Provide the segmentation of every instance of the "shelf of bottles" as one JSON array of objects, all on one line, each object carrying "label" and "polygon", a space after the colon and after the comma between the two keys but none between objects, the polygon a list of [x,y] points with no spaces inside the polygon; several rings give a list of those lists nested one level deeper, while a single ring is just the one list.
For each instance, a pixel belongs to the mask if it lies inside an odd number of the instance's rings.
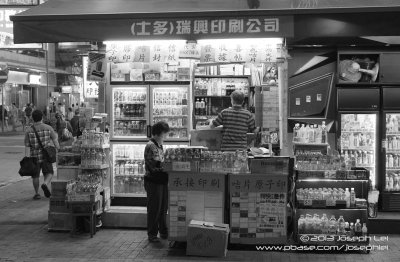
[{"label": "shelf of bottles", "polygon": [[114,88],[112,96],[113,96],[113,110],[112,114],[113,118],[112,129],[114,137],[146,137],[147,123],[147,87],[131,87],[129,88]]},{"label": "shelf of bottles", "polygon": [[[193,84],[194,102],[194,113],[196,120],[196,124],[200,126],[205,125],[205,121],[211,118],[215,118],[220,111],[231,106],[230,96],[235,90],[239,90],[243,92],[246,98],[248,97],[249,87],[249,79],[246,77],[228,77],[220,76],[218,77],[196,76]],[[248,100],[245,99],[244,107],[247,108]]]},{"label": "shelf of bottles", "polygon": [[108,133],[98,132],[91,130],[84,130],[82,135],[81,154],[81,169],[105,169],[109,168],[110,159],[109,154],[110,142],[110,138]]},{"label": "shelf of bottles", "polygon": [[400,192],[400,132],[399,128],[400,120],[400,114],[396,114],[388,113],[386,116],[386,138],[384,139],[385,143],[386,152],[385,159],[386,175],[385,180],[385,191],[394,192]]},{"label": "shelf of bottles", "polygon": [[331,245],[339,243],[344,243],[358,246],[361,245],[366,245],[369,243],[367,223],[366,215],[366,211],[354,213],[353,210],[331,210],[327,211],[315,210],[303,210],[298,216],[297,231],[298,241],[310,245]]},{"label": "shelf of bottles", "polygon": [[188,139],[189,117],[188,94],[188,87],[184,86],[185,87],[153,87],[153,116],[153,124],[160,121],[164,121],[168,123],[170,127],[171,131],[170,130],[168,139]]},{"label": "shelf of bottles", "polygon": [[376,123],[377,119],[375,114],[341,114],[341,129],[340,144],[341,154],[346,162],[352,162],[353,166],[363,167],[369,170],[372,183],[375,184],[376,151]]},{"label": "shelf of bottles", "polygon": [[140,195],[145,195],[144,186],[144,176],[145,172],[144,153],[145,144],[137,145],[139,144],[112,144],[113,158],[112,164],[113,168],[113,194],[120,194],[127,195],[131,194]]}]

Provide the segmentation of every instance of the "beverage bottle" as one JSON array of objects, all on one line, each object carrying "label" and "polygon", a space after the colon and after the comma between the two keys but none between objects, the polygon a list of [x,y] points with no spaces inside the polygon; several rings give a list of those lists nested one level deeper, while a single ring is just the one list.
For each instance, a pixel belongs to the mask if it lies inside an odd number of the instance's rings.
[{"label": "beverage bottle", "polygon": [[349,146],[350,148],[354,148],[354,134],[352,133],[350,133],[349,138]]},{"label": "beverage bottle", "polygon": [[391,153],[388,158],[388,167],[393,168],[393,157]]},{"label": "beverage bottle", "polygon": [[293,142],[300,142],[298,141],[299,137],[299,132],[298,134],[299,130],[299,125],[300,124],[296,123],[293,129]]},{"label": "beverage bottle", "polygon": [[362,232],[362,236],[366,237],[368,234],[368,230],[366,226],[366,222],[365,224],[364,222],[361,230]]},{"label": "beverage bottle", "polygon": [[96,165],[102,165],[103,163],[103,158],[101,153],[100,150],[97,150],[96,153]]},{"label": "beverage bottle", "polygon": [[299,234],[304,234],[305,230],[306,222],[304,216],[305,215],[300,215],[299,221],[297,221],[297,230]]},{"label": "beverage bottle", "polygon": [[355,207],[355,199],[356,195],[354,189],[355,188],[351,188],[350,195],[350,207]]},{"label": "beverage bottle", "polygon": [[139,174],[139,167],[138,162],[135,161],[133,165],[133,174],[135,175]]},{"label": "beverage bottle", "polygon": [[316,124],[315,137],[315,142],[319,144],[322,143],[322,130],[321,126],[317,125]]},{"label": "beverage bottle", "polygon": [[398,149],[397,146],[397,138],[395,137],[393,137],[392,142],[392,149]]},{"label": "beverage bottle", "polygon": [[394,189],[394,181],[393,176],[390,176],[389,179],[389,185],[388,190],[391,191]]},{"label": "beverage bottle", "polygon": [[313,224],[312,226],[314,235],[315,234],[321,234],[321,221],[318,214],[314,214],[313,220]]},{"label": "beverage bottle", "polygon": [[200,103],[200,115],[205,115],[205,103],[204,98],[203,98]]},{"label": "beverage bottle", "polygon": [[304,129],[304,135],[303,133],[304,139],[304,143],[309,143],[309,129],[310,129],[309,125],[306,125]]},{"label": "beverage bottle", "polygon": [[298,135],[299,133],[299,142],[304,143],[305,143],[305,126],[306,125],[302,124],[300,129],[299,130]]},{"label": "beverage bottle", "polygon": [[336,219],[334,215],[332,215],[329,221],[329,234],[336,234],[337,227],[337,223]]},{"label": "beverage bottle", "polygon": [[308,135],[308,139],[309,143],[315,143],[315,130],[313,125],[311,125],[309,126]]},{"label": "beverage bottle", "polygon": [[328,234],[329,232],[329,219],[328,219],[326,214],[323,214],[322,218],[321,219],[321,228],[322,234]]},{"label": "beverage bottle", "polygon": [[194,86],[195,88],[194,95],[198,96],[196,95],[200,95],[199,89],[200,87],[199,79],[197,78],[195,81]]},{"label": "beverage bottle", "polygon": [[322,125],[321,129],[322,127],[321,141],[322,143],[326,143],[328,142],[327,139],[327,129],[325,125],[325,121],[322,121]]},{"label": "beverage bottle", "polygon": [[200,115],[200,111],[199,113],[200,109],[200,99],[198,98],[196,99],[195,108],[195,113],[196,115]]},{"label": "beverage bottle", "polygon": [[304,233],[306,234],[310,234],[312,230],[312,219],[311,215],[307,214],[306,217],[305,221],[305,225],[304,229],[305,227]]},{"label": "beverage bottle", "polygon": [[345,191],[346,208],[350,208],[350,193],[348,188],[346,188]]},{"label": "beverage bottle", "polygon": [[338,234],[341,235],[345,234],[345,222],[343,216],[340,216],[338,220]]},{"label": "beverage bottle", "polygon": [[350,231],[349,229],[350,233],[349,232],[350,236],[350,237],[354,237],[355,235],[354,223],[352,221],[350,224]]},{"label": "beverage bottle", "polygon": [[345,232],[346,236],[350,236],[350,227],[349,222],[345,222]]},{"label": "beverage bottle", "polygon": [[355,236],[362,236],[362,226],[360,222],[360,219],[357,219],[355,225],[354,224],[355,232]]}]

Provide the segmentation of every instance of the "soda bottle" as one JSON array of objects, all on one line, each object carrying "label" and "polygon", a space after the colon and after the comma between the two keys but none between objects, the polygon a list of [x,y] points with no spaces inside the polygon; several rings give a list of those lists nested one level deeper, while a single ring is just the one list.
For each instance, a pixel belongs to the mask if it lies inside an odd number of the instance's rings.
[{"label": "soda bottle", "polygon": [[337,227],[337,223],[336,219],[334,215],[332,215],[329,221],[329,234],[334,235],[332,234],[336,234]]},{"label": "soda bottle", "polygon": [[338,231],[339,235],[344,235],[345,233],[345,222],[343,216],[340,216],[339,220],[338,218]]},{"label": "soda bottle", "polygon": [[321,141],[323,143],[327,143],[327,129],[325,125],[325,121],[322,121],[322,126]]},{"label": "soda bottle", "polygon": [[298,234],[304,234],[305,232],[305,220],[304,215],[301,215],[298,221]]},{"label": "soda bottle", "polygon": [[355,236],[362,236],[362,226],[360,222],[360,219],[357,219],[355,225],[354,224],[355,232]]},{"label": "soda bottle", "polygon": [[368,234],[368,230],[366,224],[367,223],[363,223],[362,232],[362,236],[366,237]]},{"label": "soda bottle", "polygon": [[351,188],[350,195],[350,207],[355,207],[355,201],[356,195],[354,189],[355,188]]}]

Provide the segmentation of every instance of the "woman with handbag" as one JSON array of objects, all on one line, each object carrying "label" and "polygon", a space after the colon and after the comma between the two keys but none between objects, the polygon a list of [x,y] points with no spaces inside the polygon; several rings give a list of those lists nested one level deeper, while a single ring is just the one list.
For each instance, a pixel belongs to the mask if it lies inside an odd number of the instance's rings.
[{"label": "woman with handbag", "polygon": [[[53,128],[47,125],[42,122],[43,118],[43,113],[39,110],[35,110],[32,114],[34,124],[27,129],[25,136],[25,146],[30,148],[30,153],[31,157],[36,157],[37,159],[38,168],[34,171],[32,175],[33,185],[35,192],[33,199],[37,200],[41,198],[39,192],[39,181],[40,171],[42,171],[44,178],[44,182],[41,187],[44,192],[44,195],[49,198],[51,195],[50,191],[48,187],[51,182],[54,173],[53,168],[53,164],[55,161],[56,153],[55,149],[59,149],[58,137],[56,133]],[[55,148],[51,145],[53,144]]]},{"label": "woman with handbag", "polygon": [[72,139],[73,138],[72,134],[73,130],[71,125],[70,122],[64,119],[64,115],[59,113],[56,113],[56,116],[55,116],[57,120],[56,125],[56,129],[58,136],[58,138],[60,142],[64,142]]}]

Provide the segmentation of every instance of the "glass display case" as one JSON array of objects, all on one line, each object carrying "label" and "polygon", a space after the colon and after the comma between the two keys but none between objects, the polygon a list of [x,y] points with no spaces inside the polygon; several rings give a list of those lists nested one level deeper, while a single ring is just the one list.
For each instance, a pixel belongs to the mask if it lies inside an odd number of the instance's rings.
[{"label": "glass display case", "polygon": [[132,86],[130,87],[114,87],[112,91],[112,110],[111,133],[113,139],[140,138],[147,138],[147,129],[149,116],[148,99],[148,86]]},{"label": "glass display case", "polygon": [[340,125],[341,138],[340,142],[341,148],[341,152],[344,156],[345,159],[352,159],[357,167],[362,167],[370,171],[370,178],[374,186],[375,184],[376,165],[377,153],[377,145],[376,141],[377,137],[377,114],[360,113],[358,114],[341,114],[341,127]]},{"label": "glass display case", "polygon": [[386,123],[386,134],[384,138],[386,151],[385,158],[385,174],[386,174],[384,187],[385,191],[396,191],[400,192],[400,132],[399,128],[400,120],[400,113],[397,114],[393,113],[388,113],[385,115]]},{"label": "glass display case", "polygon": [[189,86],[151,86],[152,96],[151,104],[152,106],[151,123],[153,124],[160,121],[164,121],[168,123],[170,127],[170,130],[168,140],[189,140],[190,116],[190,108],[188,104],[189,92]]},{"label": "glass display case", "polygon": [[113,143],[112,145],[113,159],[112,163],[113,167],[112,186],[113,184],[112,195],[122,195],[126,196],[130,195],[137,196],[145,196],[144,183],[145,166],[144,163],[144,155],[145,143],[137,144],[139,143]]}]

